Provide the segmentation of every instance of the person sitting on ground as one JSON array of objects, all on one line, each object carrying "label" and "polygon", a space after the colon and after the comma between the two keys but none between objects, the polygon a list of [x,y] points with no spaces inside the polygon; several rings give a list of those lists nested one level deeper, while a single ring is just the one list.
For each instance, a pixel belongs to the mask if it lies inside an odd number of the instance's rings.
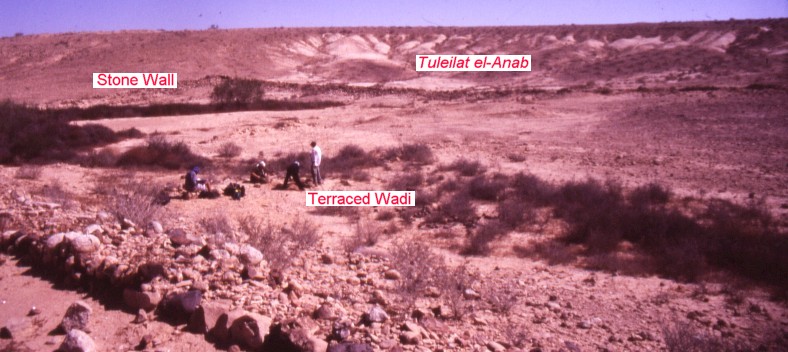
[{"label": "person sitting on ground", "polygon": [[304,190],[305,186],[301,181],[299,176],[300,166],[300,161],[295,161],[286,169],[286,176],[284,181],[283,188],[287,189],[289,179],[292,177],[294,181],[300,190]]},{"label": "person sitting on ground", "polygon": [[206,191],[210,192],[211,188],[209,184],[203,179],[197,177],[197,173],[198,175],[201,169],[197,166],[195,166],[186,174],[184,187],[187,192],[198,192]]},{"label": "person sitting on ground", "polygon": [[268,183],[268,178],[267,173],[265,169],[266,165],[264,161],[261,161],[255,165],[250,175],[250,179],[251,183],[262,183],[260,184]]}]

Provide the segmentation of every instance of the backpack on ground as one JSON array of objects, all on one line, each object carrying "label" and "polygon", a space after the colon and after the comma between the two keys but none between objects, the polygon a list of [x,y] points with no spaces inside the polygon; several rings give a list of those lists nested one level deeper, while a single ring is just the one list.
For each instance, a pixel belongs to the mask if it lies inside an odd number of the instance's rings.
[{"label": "backpack on ground", "polygon": [[224,190],[224,194],[231,197],[231,198],[235,200],[239,200],[243,197],[245,196],[245,188],[244,186],[237,183],[230,183]]}]

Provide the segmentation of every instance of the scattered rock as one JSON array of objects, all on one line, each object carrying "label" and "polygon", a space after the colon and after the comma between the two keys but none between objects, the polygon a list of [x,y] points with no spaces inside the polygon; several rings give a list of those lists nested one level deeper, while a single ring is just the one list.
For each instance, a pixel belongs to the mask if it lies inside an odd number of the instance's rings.
[{"label": "scattered rock", "polygon": [[384,275],[385,279],[392,280],[398,280],[401,278],[401,274],[396,270],[394,269],[390,269],[386,271]]},{"label": "scattered rock", "polygon": [[149,227],[157,234],[161,234],[165,232],[161,223],[157,221],[151,221],[149,225]]},{"label": "scattered rock", "polygon": [[[78,253],[86,254],[95,252],[100,248],[101,242],[96,236],[88,234],[79,234],[70,239],[70,243],[73,249]],[[68,235],[65,236],[68,237]]]},{"label": "scattered rock", "polygon": [[421,342],[421,338],[420,334],[412,331],[406,331],[400,334],[400,342],[404,344],[413,345],[417,345]]},{"label": "scattered rock", "polygon": [[193,244],[200,245],[204,245],[202,238],[192,234],[186,232],[185,230],[178,228],[179,229],[174,229],[169,232],[169,236],[170,240],[174,247],[191,245]]},{"label": "scattered rock", "polygon": [[35,316],[40,314],[42,312],[36,306],[32,306],[30,310],[28,312],[28,316]]},{"label": "scattered rock", "polygon": [[481,295],[472,289],[469,288],[469,289],[464,290],[463,295],[464,298],[470,300],[477,300],[481,298]]},{"label": "scattered rock", "polygon": [[92,310],[84,301],[77,301],[68,308],[60,325],[61,329],[67,333],[74,329],[81,330],[82,332],[86,332],[90,331],[88,327],[91,313],[92,315]]},{"label": "scattered rock", "polygon": [[379,305],[375,305],[363,316],[363,320],[365,324],[384,322],[388,320],[389,318],[388,314]]},{"label": "scattered rock", "polygon": [[85,229],[85,233],[88,234],[99,234],[103,232],[103,231],[102,227],[98,224],[90,224],[92,225],[88,225]]},{"label": "scattered rock", "polygon": [[321,306],[316,309],[313,313],[313,318],[319,320],[335,320],[339,318],[331,305],[327,303],[323,303]]},{"label": "scattered rock", "polygon": [[328,338],[329,341],[336,341],[340,342],[344,341],[349,337],[350,333],[350,329],[353,325],[349,322],[345,321],[337,321],[332,324],[332,329],[331,333]]},{"label": "scattered rock", "polygon": [[170,295],[162,301],[162,313],[169,319],[174,322],[186,322],[199,307],[202,297],[201,291],[195,290],[191,290],[186,292]]},{"label": "scattered rock", "polygon": [[257,249],[252,246],[248,245],[243,245],[240,249],[240,253],[239,258],[242,263],[249,265],[256,265],[260,263],[264,258],[262,253]]},{"label": "scattered rock", "polygon": [[269,333],[272,320],[269,318],[255,313],[245,312],[242,315],[232,321],[229,331],[232,341],[246,348],[256,350],[261,348],[266,335]]},{"label": "scattered rock", "polygon": [[59,348],[59,351],[66,352],[93,352],[97,351],[96,345],[92,338],[88,334],[83,331],[79,329],[71,329],[67,334],[65,339]]},{"label": "scattered rock", "polygon": [[156,292],[142,292],[126,288],[123,293],[124,302],[127,306],[133,309],[142,309],[146,311],[151,311],[160,303],[161,299],[161,295]]},{"label": "scattered rock", "polygon": [[330,254],[326,253],[321,256],[321,260],[323,263],[324,264],[329,265],[334,263],[335,262],[334,257]]},{"label": "scattered rock", "polygon": [[497,352],[502,352],[506,351],[506,348],[497,342],[491,341],[487,343],[487,347],[490,351]]},{"label": "scattered rock", "polygon": [[229,317],[230,306],[229,302],[215,301],[202,303],[189,320],[189,327],[192,332],[203,334],[208,334],[220,341],[225,342],[229,337]]}]

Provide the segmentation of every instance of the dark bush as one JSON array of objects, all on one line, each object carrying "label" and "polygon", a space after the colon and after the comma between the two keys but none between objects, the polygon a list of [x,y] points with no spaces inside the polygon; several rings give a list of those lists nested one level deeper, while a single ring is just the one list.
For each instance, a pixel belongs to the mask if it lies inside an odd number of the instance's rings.
[{"label": "dark bush", "polygon": [[15,173],[13,177],[20,179],[35,180],[39,178],[42,173],[42,169],[40,166],[30,165],[24,165],[19,167]]},{"label": "dark bush", "polygon": [[536,217],[535,207],[529,201],[518,199],[508,199],[498,203],[497,209],[501,223],[512,229],[516,228],[521,225],[527,223],[532,223]]},{"label": "dark bush", "polygon": [[193,154],[188,146],[183,141],[175,142],[171,142],[159,134],[150,138],[144,146],[135,147],[121,154],[118,160],[118,165],[123,166],[156,166],[168,169],[185,169],[197,165],[205,165],[209,164],[208,160],[200,156]]},{"label": "dark bush", "polygon": [[282,157],[278,157],[267,161],[267,168],[270,174],[281,173],[283,178],[286,170],[294,161],[299,161],[301,166],[300,169],[300,176],[303,177],[307,175],[310,171],[310,166],[311,156],[309,152],[301,152],[297,153],[290,153]]},{"label": "dark bush", "polygon": [[638,187],[629,193],[628,200],[632,206],[637,207],[667,203],[670,199],[671,193],[668,189],[658,184],[651,183],[646,185]]},{"label": "dark bush", "polygon": [[223,158],[233,158],[238,156],[242,153],[242,148],[233,142],[225,142],[219,146],[218,151],[218,155]]},{"label": "dark bush", "polygon": [[422,144],[405,144],[405,145],[388,149],[383,154],[383,158],[390,161],[397,160],[419,164],[428,164],[434,162],[434,156],[429,146]]},{"label": "dark bush", "polygon": [[215,103],[221,105],[227,105],[242,106],[247,105],[261,101],[263,93],[261,81],[252,79],[234,78],[224,78],[222,82],[215,86],[211,95],[211,100]]},{"label": "dark bush", "polygon": [[424,181],[424,176],[420,173],[400,173],[394,176],[394,178],[390,180],[388,186],[389,190],[398,191],[416,191],[420,189]]},{"label": "dark bush", "polygon": [[497,200],[502,196],[504,191],[507,186],[508,180],[506,176],[498,174],[492,177],[486,177],[482,175],[477,176],[470,181],[468,185],[468,189],[469,195],[476,199],[482,200],[493,201]]},{"label": "dark bush", "polygon": [[381,166],[383,162],[375,153],[368,153],[359,146],[351,144],[342,147],[336,155],[332,157],[324,157],[324,161],[321,165],[321,171],[325,174],[340,174],[347,178],[352,178],[358,181],[368,181],[369,177],[358,176],[362,169]]},{"label": "dark bush", "polygon": [[468,226],[474,224],[476,221],[476,210],[471,202],[471,198],[465,193],[457,193],[441,202],[438,208],[438,211],[433,212],[426,220],[427,223],[442,223],[457,222]]},{"label": "dark bush", "polygon": [[478,161],[470,161],[466,159],[460,159],[455,161],[451,164],[442,168],[444,170],[451,170],[459,172],[460,175],[468,177],[469,176],[475,176],[484,173],[487,169]]},{"label": "dark bush", "polygon": [[545,206],[552,203],[557,192],[556,187],[533,175],[520,172],[512,177],[511,186],[514,197],[538,206]]},{"label": "dark bush", "polygon": [[463,254],[470,255],[485,255],[490,253],[490,243],[496,239],[504,235],[508,232],[507,228],[497,221],[489,221],[476,228],[475,231],[471,232]]}]

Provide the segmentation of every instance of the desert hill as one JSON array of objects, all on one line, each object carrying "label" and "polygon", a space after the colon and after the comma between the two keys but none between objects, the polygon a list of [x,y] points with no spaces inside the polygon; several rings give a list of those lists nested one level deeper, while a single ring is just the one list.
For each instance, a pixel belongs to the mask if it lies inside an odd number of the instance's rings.
[{"label": "desert hill", "polygon": [[[119,92],[93,90],[90,85],[92,72],[178,72],[181,87],[207,76],[221,75],[300,83],[342,83],[446,90],[463,87],[492,86],[524,86],[554,88],[583,85],[635,88],[641,86],[733,85],[744,86],[754,83],[779,84],[786,80],[785,64],[788,47],[785,36],[788,19],[684,23],[519,27],[329,28],[212,30],[196,31],[132,31],[33,35],[0,39],[0,96],[18,101],[50,104]],[[533,54],[533,71],[529,73],[455,73],[427,74],[414,72],[416,54]]]}]

